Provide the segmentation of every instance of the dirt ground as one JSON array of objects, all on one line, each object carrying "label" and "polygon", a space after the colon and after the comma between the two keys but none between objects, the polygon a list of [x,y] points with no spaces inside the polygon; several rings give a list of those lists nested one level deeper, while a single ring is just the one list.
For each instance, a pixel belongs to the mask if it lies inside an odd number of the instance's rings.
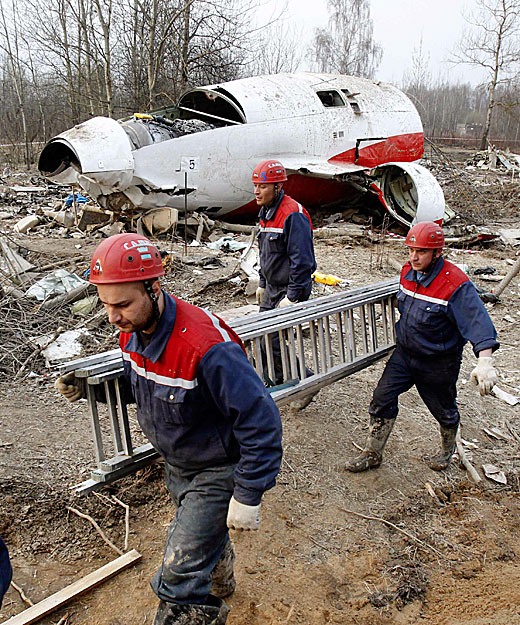
[{"label": "dirt ground", "polygon": [[[384,367],[384,361],[323,389],[309,407],[295,416],[283,407],[284,457],[277,486],[263,497],[261,529],[255,533],[232,532],[236,553],[237,590],[228,601],[231,608],[228,625],[320,625],[330,623],[345,625],[520,625],[520,410],[493,396],[482,398],[467,380],[475,361],[471,349],[467,347],[458,386],[463,439],[473,444],[466,452],[482,476],[482,464],[496,464],[507,476],[506,486],[484,478],[480,484],[474,485],[456,460],[445,473],[432,472],[422,459],[439,445],[436,423],[413,390],[401,397],[399,419],[388,444],[383,465],[377,470],[355,475],[343,470],[344,461],[357,453],[366,436],[370,396]],[[123,550],[125,535],[125,510],[111,496],[130,506],[128,546],[142,553],[142,561],[40,621],[44,625],[151,625],[158,602],[148,583],[161,559],[166,531],[173,512],[158,463],[84,498],[71,494],[70,487],[87,478],[94,460],[85,400],[71,406],[53,390],[54,375],[39,358],[31,363],[32,374],[16,382],[6,377],[0,387],[0,533],[9,546],[14,568],[14,581],[33,602],[37,602],[117,557],[88,522],[67,509],[67,505],[93,517],[112,542]],[[405,259],[402,244],[390,240],[382,247],[335,237],[315,240],[319,270],[350,279],[353,288],[395,276],[386,258]],[[518,354],[520,315],[520,284],[517,276],[503,294],[500,304],[487,306],[499,333],[501,348],[496,357],[501,389],[520,396],[520,361]],[[238,259],[231,254],[223,259],[224,266],[209,270],[175,266],[167,281],[168,288],[181,297],[219,311],[247,303],[242,288],[221,285],[196,293],[209,279],[230,273]],[[83,255],[86,261],[99,239],[78,240],[36,231],[17,240],[37,254],[50,250],[59,257]],[[481,249],[446,251],[449,259],[473,268],[491,266],[504,275],[516,251],[498,242]],[[500,214],[486,216],[489,228],[518,227],[519,201]],[[15,588],[9,589],[0,612],[0,623],[28,607]],[[100,334],[92,350],[106,350],[115,337]],[[457,187],[443,180],[446,196],[461,199]],[[314,286],[313,297],[332,291],[332,287]],[[483,430],[498,427],[503,437],[493,438]],[[474,282],[489,289],[491,284],[475,276]],[[516,180],[513,198],[520,189]]]}]

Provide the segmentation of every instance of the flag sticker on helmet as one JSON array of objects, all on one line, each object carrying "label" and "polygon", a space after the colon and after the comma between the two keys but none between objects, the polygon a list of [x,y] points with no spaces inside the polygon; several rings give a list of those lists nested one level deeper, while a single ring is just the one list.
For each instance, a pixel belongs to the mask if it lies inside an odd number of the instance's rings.
[{"label": "flag sticker on helmet", "polygon": [[96,261],[92,270],[93,272],[98,274],[102,273],[102,268],[101,263],[99,257]]}]

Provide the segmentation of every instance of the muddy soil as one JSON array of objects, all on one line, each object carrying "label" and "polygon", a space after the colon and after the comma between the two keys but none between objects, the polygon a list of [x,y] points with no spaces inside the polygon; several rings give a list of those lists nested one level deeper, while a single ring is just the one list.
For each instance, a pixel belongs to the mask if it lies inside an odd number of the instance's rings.
[{"label": "muddy soil", "polygon": [[[228,625],[320,625],[330,623],[368,625],[520,625],[520,405],[512,406],[494,397],[481,398],[467,380],[475,360],[467,347],[458,386],[463,439],[471,443],[466,452],[482,476],[482,464],[494,464],[507,474],[506,486],[485,479],[475,486],[456,460],[443,474],[431,471],[422,459],[438,446],[437,426],[414,390],[401,397],[399,419],[389,442],[382,467],[356,476],[343,470],[344,461],[357,453],[367,433],[367,406],[384,365],[383,361],[322,390],[309,407],[295,416],[283,407],[284,458],[277,486],[264,496],[261,529],[256,533],[231,532],[236,551],[237,591],[228,600],[231,610]],[[161,560],[164,540],[173,509],[163,482],[160,462],[95,493],[79,498],[69,488],[88,477],[93,458],[86,402],[69,405],[53,390],[54,375],[37,359],[30,367],[36,376],[4,381],[0,387],[0,532],[11,550],[15,582],[34,604],[118,556],[90,525],[67,507],[93,517],[111,542],[125,550],[125,510],[113,497],[129,506],[128,546],[142,553],[142,561],[40,621],[44,625],[151,625],[157,604],[148,582]],[[387,257],[405,259],[401,244],[389,240],[383,248],[333,237],[316,243],[319,270],[348,278],[354,288],[394,276]],[[488,307],[502,342],[496,358],[502,390],[520,396],[520,361],[518,355],[520,316],[520,286],[517,277],[505,291],[500,304]],[[218,311],[247,303],[241,287],[218,285],[196,294],[211,278],[230,274],[237,260],[232,255],[217,269],[176,267],[165,283],[175,294]],[[514,258],[514,250],[496,243],[485,249],[448,251],[448,259],[474,267],[494,266],[499,274],[507,272],[506,258]],[[79,254],[74,241],[50,234],[44,238],[33,235],[22,239],[33,250],[55,249],[63,256]],[[9,589],[0,612],[0,623],[28,607],[14,588]],[[490,216],[489,225],[512,227],[519,217],[509,214]],[[86,260],[97,241],[86,241],[82,248]],[[503,435],[493,439],[482,429],[495,426]],[[333,289],[315,285],[313,297]],[[489,289],[491,284],[475,276],[475,282]],[[134,414],[130,415],[133,429],[138,429]]]}]

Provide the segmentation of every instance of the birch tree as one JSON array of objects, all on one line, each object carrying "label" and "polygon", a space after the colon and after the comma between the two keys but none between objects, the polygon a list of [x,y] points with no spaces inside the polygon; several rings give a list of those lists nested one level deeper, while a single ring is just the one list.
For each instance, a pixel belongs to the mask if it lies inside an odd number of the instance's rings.
[{"label": "birch tree", "polygon": [[328,28],[316,28],[309,53],[311,63],[319,72],[331,72],[372,78],[382,59],[382,48],[374,41],[373,32],[373,23],[371,18],[369,0],[327,0],[327,7],[329,18]]},{"label": "birch tree", "polygon": [[469,26],[461,38],[453,55],[452,61],[482,68],[487,76],[486,86],[488,93],[487,113],[480,146],[482,150],[487,147],[494,109],[500,104],[496,97],[498,85],[507,85],[518,73],[518,64],[520,60],[520,0],[476,0],[476,10],[465,18]]}]

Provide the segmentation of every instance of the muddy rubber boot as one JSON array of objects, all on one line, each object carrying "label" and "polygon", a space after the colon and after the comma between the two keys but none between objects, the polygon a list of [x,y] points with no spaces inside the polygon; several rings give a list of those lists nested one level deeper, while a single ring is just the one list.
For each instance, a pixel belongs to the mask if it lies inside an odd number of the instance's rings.
[{"label": "muddy rubber boot", "polygon": [[345,470],[352,472],[362,472],[372,468],[378,468],[382,461],[382,456],[384,448],[395,423],[395,419],[385,419],[370,417],[369,435],[363,452],[358,456],[345,464]]},{"label": "muddy rubber boot", "polygon": [[212,573],[212,579],[211,594],[222,599],[232,594],[236,587],[236,582],[234,576],[233,565],[235,557],[232,541],[228,539],[220,558],[215,567]]},{"label": "muddy rubber boot", "polygon": [[229,612],[229,608],[225,602],[216,597],[209,595],[206,605],[192,604],[184,605],[166,602],[161,600],[157,611],[153,625],[225,625]]},{"label": "muddy rubber boot", "polygon": [[458,429],[458,426],[452,428],[448,428],[441,426],[440,429],[442,450],[438,455],[432,456],[426,459],[427,463],[432,470],[439,471],[446,469],[449,465],[456,448],[456,437]]}]

